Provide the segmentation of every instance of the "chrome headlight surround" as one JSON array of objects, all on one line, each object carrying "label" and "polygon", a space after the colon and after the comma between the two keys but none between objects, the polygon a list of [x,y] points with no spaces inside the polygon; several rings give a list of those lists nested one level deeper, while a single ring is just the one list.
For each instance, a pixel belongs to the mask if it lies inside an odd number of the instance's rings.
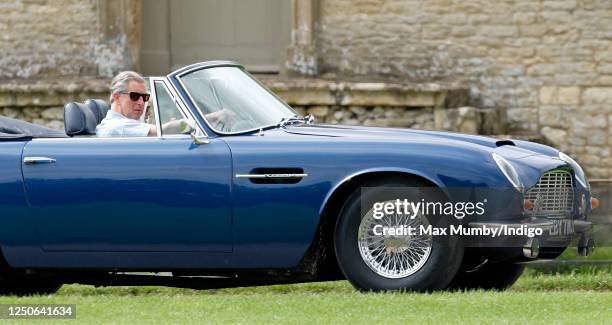
[{"label": "chrome headlight surround", "polygon": [[574,171],[576,178],[580,184],[590,191],[590,185],[583,170],[579,164],[569,156],[563,153],[564,152],[559,152],[559,158],[564,161],[566,162],[571,166]]},{"label": "chrome headlight surround", "polygon": [[509,181],[519,192],[523,192],[523,185],[517,172],[513,165],[507,160],[496,153],[492,153],[492,156],[499,168]]}]

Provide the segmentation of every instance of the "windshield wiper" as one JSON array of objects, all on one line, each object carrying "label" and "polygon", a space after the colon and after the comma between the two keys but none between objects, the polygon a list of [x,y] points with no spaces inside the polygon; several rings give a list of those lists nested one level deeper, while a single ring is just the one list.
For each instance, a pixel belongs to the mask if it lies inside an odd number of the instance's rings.
[{"label": "windshield wiper", "polygon": [[288,125],[292,125],[296,123],[311,124],[314,122],[314,116],[313,116],[309,114],[307,116],[301,117],[297,115],[294,116],[289,118],[282,118],[279,123],[278,126],[282,128]]}]

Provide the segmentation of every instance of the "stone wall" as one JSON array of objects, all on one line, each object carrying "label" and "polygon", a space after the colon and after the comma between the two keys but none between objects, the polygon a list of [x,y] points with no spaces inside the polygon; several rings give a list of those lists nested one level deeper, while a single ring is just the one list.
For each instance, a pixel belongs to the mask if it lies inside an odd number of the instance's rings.
[{"label": "stone wall", "polygon": [[109,91],[109,80],[103,79],[77,78],[60,78],[52,80],[44,79],[36,81],[26,80],[13,80],[0,84],[0,115],[27,121],[60,130],[64,130],[63,115],[63,107],[66,103],[74,101],[83,101],[89,98],[101,98],[108,101]]},{"label": "stone wall", "polygon": [[14,1],[1,1],[0,7],[0,78],[35,78],[55,76],[111,76],[118,71],[135,66],[133,48],[140,43],[129,27],[130,21],[121,15],[113,15],[113,10],[119,8],[118,12],[137,12],[139,2],[126,0],[18,0]]},{"label": "stone wall", "polygon": [[554,1],[512,0],[489,1],[475,0],[430,0],[424,1],[404,0],[320,0],[318,27],[316,31],[319,73],[372,78],[405,79],[415,81],[450,80],[462,82],[470,88],[471,106],[504,109],[513,128],[541,133],[549,143],[577,157],[592,177],[612,177],[612,21],[612,0],[558,0]]},{"label": "stone wall", "polygon": [[[283,78],[262,76],[261,80],[302,115],[312,114],[318,123],[378,126],[446,130],[477,134],[502,133],[503,125],[498,124],[499,116],[493,112],[465,106],[468,100],[466,88],[455,84],[415,84],[346,82],[308,78]],[[63,130],[63,104],[73,101],[82,101],[89,98],[107,99],[109,79],[68,78],[68,79],[30,81],[24,80],[16,80],[0,85],[0,115],[16,118],[56,129]]]},{"label": "stone wall", "polygon": [[369,82],[331,80],[316,78],[285,78],[261,76],[262,81],[302,115],[311,114],[321,123],[409,128],[433,130],[443,130],[475,134],[499,135],[506,132],[505,117],[502,111],[494,109],[478,109],[467,105],[469,101],[468,88],[461,84],[445,82],[433,83]]}]

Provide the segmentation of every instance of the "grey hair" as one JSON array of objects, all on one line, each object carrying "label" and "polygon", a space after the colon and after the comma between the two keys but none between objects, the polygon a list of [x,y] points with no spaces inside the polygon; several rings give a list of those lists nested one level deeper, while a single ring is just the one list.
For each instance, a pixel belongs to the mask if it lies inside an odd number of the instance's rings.
[{"label": "grey hair", "polygon": [[123,71],[113,78],[110,88],[111,92],[110,97],[110,102],[112,105],[113,101],[113,94],[117,93],[128,92],[128,83],[131,81],[136,81],[145,84],[145,79],[139,74],[133,71]]}]

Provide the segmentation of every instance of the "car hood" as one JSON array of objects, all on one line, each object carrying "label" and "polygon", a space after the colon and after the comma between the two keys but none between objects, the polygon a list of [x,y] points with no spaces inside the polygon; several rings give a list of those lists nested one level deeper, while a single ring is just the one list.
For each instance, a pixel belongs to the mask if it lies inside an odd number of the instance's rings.
[{"label": "car hood", "polygon": [[302,125],[286,127],[283,131],[294,134],[330,137],[359,139],[368,140],[400,141],[405,142],[443,142],[447,144],[455,144],[458,146],[468,143],[476,146],[483,150],[491,152],[496,152],[505,157],[513,159],[518,159],[541,154],[541,153],[517,147],[512,140],[503,140],[477,135],[471,135],[449,132],[376,127],[332,125],[319,124],[315,125]]}]

